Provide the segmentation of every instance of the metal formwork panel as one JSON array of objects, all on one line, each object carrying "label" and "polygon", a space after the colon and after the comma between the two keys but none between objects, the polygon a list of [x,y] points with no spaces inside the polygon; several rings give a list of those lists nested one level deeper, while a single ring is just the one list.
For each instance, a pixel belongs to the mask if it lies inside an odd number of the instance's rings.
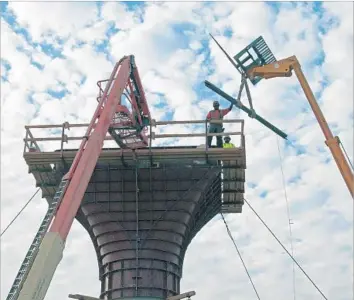
[{"label": "metal formwork panel", "polygon": [[[226,208],[230,212],[241,212],[244,175],[244,159],[238,154],[228,154],[224,157],[234,155],[235,161],[223,160],[222,164],[218,160],[199,157],[197,165],[193,165],[195,155],[186,153],[180,158],[175,153],[173,159],[160,159],[153,162],[142,157],[138,166],[134,160],[128,157],[123,161],[113,153],[109,157],[99,160],[86,191],[81,207],[76,217],[89,233],[95,247],[98,261],[101,284],[101,299],[134,299],[134,297],[151,297],[155,299],[165,299],[180,293],[180,282],[184,257],[187,247],[201,228],[218,213]],[[70,166],[71,160],[54,161],[49,157],[55,157],[56,153],[40,154],[28,154],[27,161],[33,174],[49,202],[55,190],[48,187],[58,182]],[[55,164],[54,170],[35,168],[41,160],[40,155],[47,161]],[[226,189],[232,192],[225,196]],[[102,152],[104,157],[109,152]],[[235,211],[234,205],[239,206]]]},{"label": "metal formwork panel", "polygon": [[173,168],[138,168],[138,196],[136,192],[136,170],[127,170],[123,173],[116,170],[104,170],[96,171],[93,176],[82,205],[81,209],[85,218],[89,224],[87,230],[92,232],[97,242],[99,260],[102,266],[101,280],[103,281],[101,296],[106,299],[117,299],[127,297],[146,296],[160,297],[164,298],[179,294],[183,260],[186,248],[192,237],[205,223],[199,224],[202,219],[206,220],[211,218],[216,214],[216,210],[209,212],[210,216],[205,216],[206,210],[202,206],[203,202],[210,201],[210,208],[215,203],[220,203],[220,191],[212,197],[204,197],[209,187],[213,187],[213,183],[220,175],[220,168],[190,168],[177,166]]}]

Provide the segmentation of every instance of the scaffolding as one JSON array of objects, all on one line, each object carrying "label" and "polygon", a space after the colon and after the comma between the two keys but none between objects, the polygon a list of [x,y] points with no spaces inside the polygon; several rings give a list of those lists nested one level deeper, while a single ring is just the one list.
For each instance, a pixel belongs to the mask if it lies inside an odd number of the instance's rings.
[{"label": "scaffolding", "polygon": [[[208,133],[208,123],[217,121],[199,120],[177,121],[167,121],[153,122],[149,129],[149,147],[133,150],[116,148],[103,148],[97,166],[107,163],[111,166],[130,169],[139,161],[140,166],[151,167],[155,168],[163,165],[172,168],[177,164],[202,166],[207,167],[213,166],[220,168],[222,179],[222,212],[242,212],[246,162],[246,155],[244,129],[244,120],[236,119],[222,120],[223,123],[238,126],[240,130],[220,133]],[[54,175],[56,170],[63,170],[68,168],[74,159],[77,149],[72,149],[68,147],[71,141],[81,141],[84,136],[68,136],[67,131],[73,128],[86,128],[89,124],[71,124],[64,122],[63,124],[45,125],[31,125],[25,126],[26,133],[24,140],[24,157],[29,167],[29,172],[36,176],[37,186],[42,188],[43,197],[49,197],[55,192],[60,176]],[[154,141],[159,139],[178,138],[191,138],[196,137],[203,138],[206,142],[207,136],[221,136],[237,136],[238,140],[234,141],[235,147],[230,149],[208,148],[207,143],[191,146],[153,146]],[[200,131],[196,130],[192,133],[168,133],[156,134],[152,128],[166,125],[195,125],[205,129]],[[55,136],[47,136],[35,137],[33,132],[35,129],[56,130]],[[53,151],[43,151],[40,142],[58,142],[58,148]],[[114,140],[111,136],[107,134],[105,141]]]}]

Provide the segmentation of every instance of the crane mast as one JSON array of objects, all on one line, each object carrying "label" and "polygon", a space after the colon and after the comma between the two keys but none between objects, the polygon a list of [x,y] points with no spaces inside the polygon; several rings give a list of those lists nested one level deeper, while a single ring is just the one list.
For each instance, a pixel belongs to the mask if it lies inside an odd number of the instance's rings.
[{"label": "crane mast", "polygon": [[[68,173],[64,175],[60,184],[36,235],[29,249],[17,275],[6,300],[43,300],[48,289],[56,269],[62,258],[66,239],[79,208],[102,149],[105,138],[108,132],[121,148],[137,149],[148,146],[146,130],[151,121],[151,117],[133,55],[122,58],[115,66],[105,88],[99,98],[99,102],[76,155]],[[131,105],[131,110],[121,103],[121,98],[124,93]]]}]

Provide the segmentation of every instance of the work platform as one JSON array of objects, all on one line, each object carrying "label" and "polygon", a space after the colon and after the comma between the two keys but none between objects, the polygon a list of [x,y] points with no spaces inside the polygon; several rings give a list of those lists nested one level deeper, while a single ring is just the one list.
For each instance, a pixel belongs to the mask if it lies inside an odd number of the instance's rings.
[{"label": "work platform", "polygon": [[[139,299],[131,297],[156,297],[153,299],[165,299],[180,293],[180,282],[184,256],[188,245],[201,228],[219,212],[242,213],[246,163],[243,120],[224,120],[224,123],[239,123],[240,131],[223,133],[223,135],[239,136],[239,144],[230,149],[208,148],[203,145],[171,147],[152,147],[153,141],[160,138],[191,137],[207,138],[205,131],[201,133],[183,134],[154,134],[150,128],[150,146],[144,149],[130,150],[115,148],[103,148],[76,218],[87,230],[95,246],[98,261],[101,284],[101,298],[106,299]],[[87,124],[65,124],[50,126],[26,126],[24,157],[36,181],[36,185],[41,188],[43,197],[50,203],[62,177],[70,168],[77,150],[63,148],[66,142],[81,140],[82,136],[69,138],[66,134],[67,128],[87,127]],[[60,137],[34,137],[32,132],[33,128],[41,129],[57,128]],[[46,143],[50,141],[60,142],[60,147],[52,151],[43,151],[38,142]],[[187,123],[182,121],[155,122],[154,126]],[[188,121],[188,124],[207,124],[203,121]],[[112,140],[109,135],[105,140]]]}]

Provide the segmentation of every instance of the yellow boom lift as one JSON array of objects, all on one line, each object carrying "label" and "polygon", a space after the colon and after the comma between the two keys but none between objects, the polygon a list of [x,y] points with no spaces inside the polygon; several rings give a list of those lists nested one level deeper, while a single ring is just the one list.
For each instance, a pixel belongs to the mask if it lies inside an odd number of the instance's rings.
[{"label": "yellow boom lift", "polygon": [[[205,83],[206,86],[238,107],[279,135],[286,139],[286,134],[275,127],[256,114],[253,109],[252,102],[247,84],[247,78],[254,86],[262,79],[269,79],[279,77],[291,77],[294,71],[308,101],[311,107],[325,137],[325,143],[329,148],[343,178],[353,199],[354,196],[354,179],[353,170],[350,165],[349,159],[346,158],[342,149],[339,137],[333,135],[317,102],[305,76],[302,70],[300,64],[295,55],[281,60],[276,60],[274,56],[264,40],[262,36],[259,37],[235,56],[233,60],[220,45],[213,36],[211,36],[230,61],[242,75],[242,80],[238,99],[234,98],[222,91],[214,85],[207,81]],[[249,109],[240,102],[240,98],[243,86],[245,86],[251,110]]]}]

